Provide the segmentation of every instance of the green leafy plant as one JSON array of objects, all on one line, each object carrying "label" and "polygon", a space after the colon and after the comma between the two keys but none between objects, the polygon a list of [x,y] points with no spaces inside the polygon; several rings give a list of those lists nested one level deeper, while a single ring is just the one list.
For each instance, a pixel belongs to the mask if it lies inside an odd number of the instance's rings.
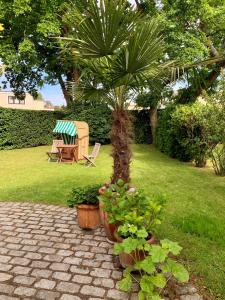
[{"label": "green leafy plant", "polygon": [[[138,300],[158,300],[163,299],[161,296],[165,287],[166,287],[168,281],[173,277],[180,282],[187,282],[189,279],[189,274],[182,264],[179,263],[170,257],[171,255],[176,256],[180,254],[181,248],[178,244],[167,239],[162,240],[159,245],[151,245],[143,238],[135,238],[129,237],[122,242],[114,245],[114,254],[119,254],[124,252],[133,255],[137,250],[145,252],[145,256],[143,260],[139,260],[134,254],[133,258],[135,262],[133,266],[130,266],[125,269],[123,279],[119,283],[119,288],[128,293],[132,288],[133,281],[139,284],[140,289],[138,295]],[[138,272],[140,276],[133,276],[132,271]]]},{"label": "green leafy plant", "polygon": [[163,206],[165,202],[165,196],[162,195],[148,196],[142,190],[138,190],[131,188],[122,180],[118,180],[116,184],[110,185],[106,190],[103,195],[99,196],[99,198],[104,204],[104,209],[108,214],[109,218],[109,222],[120,225],[118,231],[123,237],[136,236],[146,238],[154,232],[156,225],[162,224],[161,223]]},{"label": "green leafy plant", "polygon": [[94,204],[94,205],[98,203],[98,189],[101,187],[98,185],[91,185],[93,186],[79,187],[73,188],[73,189],[69,198],[67,201],[67,203],[69,207],[73,207],[80,204]]}]

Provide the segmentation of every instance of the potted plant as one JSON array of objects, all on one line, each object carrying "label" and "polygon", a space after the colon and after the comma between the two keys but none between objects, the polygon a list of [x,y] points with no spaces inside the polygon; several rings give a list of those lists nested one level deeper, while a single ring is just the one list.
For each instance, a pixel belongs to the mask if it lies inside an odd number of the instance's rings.
[{"label": "potted plant", "polygon": [[[136,285],[138,282],[139,288],[138,299],[143,300],[147,299],[158,300],[163,299],[161,296],[169,280],[173,277],[180,282],[187,282],[189,279],[189,274],[182,264],[178,263],[175,259],[171,259],[170,255],[176,256],[179,254],[182,248],[176,243],[166,239],[161,241],[159,245],[153,244],[149,244],[144,238],[138,237],[129,237],[124,239],[122,243],[115,244],[114,249],[114,254],[127,253],[131,254],[141,250],[146,254],[143,260],[139,260],[139,258],[134,256],[134,264],[126,268],[123,274],[123,279],[119,283],[119,288],[124,291],[127,292],[131,291],[134,278]],[[139,272],[139,276],[132,276],[133,271]]]},{"label": "potted plant", "polygon": [[107,237],[109,241],[115,242],[116,240],[114,233],[120,221],[115,218],[116,212],[118,205],[119,204],[121,199],[126,199],[128,190],[129,190],[129,185],[124,183],[122,180],[117,180],[119,181],[115,184],[107,184],[99,189],[99,194],[101,195],[97,198],[99,198],[100,208],[100,216],[103,227],[104,226]]},{"label": "potted plant", "polygon": [[[155,240],[154,233],[157,225],[161,224],[162,215],[162,211],[164,206],[165,201],[165,197],[162,195],[148,196],[141,190],[137,190],[130,192],[129,190],[124,193],[120,193],[120,197],[117,197],[117,202],[115,206],[109,211],[110,220],[117,224],[118,226],[114,233],[117,242],[121,243],[128,238],[145,240],[149,244],[153,244]],[[141,260],[145,258],[145,253],[141,248],[140,250],[136,249],[136,250],[130,253],[122,252],[119,255],[120,262],[123,267],[133,265],[136,260]]]},{"label": "potted plant", "polygon": [[70,208],[76,206],[77,212],[77,217],[79,226],[83,229],[93,229],[97,228],[100,224],[99,207],[98,192],[99,186],[95,185],[94,186],[90,186],[73,188],[72,192],[68,201],[67,202]]}]

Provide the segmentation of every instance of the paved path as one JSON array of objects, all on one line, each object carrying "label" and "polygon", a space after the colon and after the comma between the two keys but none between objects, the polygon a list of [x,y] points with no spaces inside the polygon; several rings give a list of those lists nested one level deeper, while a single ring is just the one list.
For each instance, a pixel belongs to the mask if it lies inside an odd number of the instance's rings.
[{"label": "paved path", "polygon": [[[13,300],[17,299],[24,300],[32,299],[61,300],[74,300],[87,299],[91,300],[104,299],[119,299],[124,300],[129,299],[134,300],[138,298],[135,289],[131,295],[122,292],[117,289],[117,281],[121,278],[122,272],[118,267],[115,258],[112,254],[112,248],[111,244],[107,243],[103,230],[100,228],[94,231],[82,231],[78,226],[75,219],[75,210],[56,206],[25,203],[12,203],[0,202],[0,300]],[[176,289],[176,299],[187,300],[198,300],[202,299],[197,293],[194,287],[188,285]]]}]

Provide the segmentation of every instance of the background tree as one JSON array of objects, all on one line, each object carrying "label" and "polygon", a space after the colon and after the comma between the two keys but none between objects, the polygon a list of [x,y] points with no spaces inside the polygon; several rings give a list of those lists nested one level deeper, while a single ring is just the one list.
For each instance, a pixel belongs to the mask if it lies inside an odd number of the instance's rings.
[{"label": "background tree", "polygon": [[130,137],[132,123],[127,109],[132,91],[138,91],[146,87],[153,86],[156,79],[161,79],[164,72],[168,71],[169,63],[165,64],[160,62],[164,55],[165,51],[165,46],[161,34],[161,24],[155,17],[150,20],[143,19],[141,15],[135,10],[126,5],[126,1],[120,0],[113,1],[101,0],[99,4],[94,0],[88,2],[89,3],[85,14],[76,7],[71,8],[69,15],[76,15],[76,18],[70,18],[72,23],[72,28],[77,28],[77,30],[71,30],[68,35],[68,47],[75,56],[79,56],[83,63],[92,74],[91,78],[95,78],[95,85],[92,80],[84,82],[80,82],[80,91],[85,98],[91,97],[98,98],[108,103],[112,109],[112,121],[111,140],[113,148],[113,171],[112,182],[116,182],[120,178],[126,182],[130,182],[130,164],[131,160]]},{"label": "background tree", "polygon": [[[7,67],[5,71],[5,76],[15,94],[19,97],[24,97],[24,92],[28,90],[32,95],[37,96],[37,89],[45,83],[55,84],[59,83],[63,92],[67,105],[73,100],[68,90],[66,83],[68,81],[78,81],[80,76],[80,63],[71,58],[70,53],[62,53],[60,48],[61,42],[53,41],[51,38],[56,35],[65,36],[68,30],[67,25],[62,23],[62,18],[65,13],[65,4],[71,1],[65,0],[52,0],[44,1],[38,0],[34,1],[30,0],[0,0],[0,21],[4,26],[4,31],[1,31],[0,44],[0,58]],[[81,8],[86,6],[86,0],[73,0],[73,3]]]},{"label": "background tree", "polygon": [[194,69],[190,69],[187,77],[186,73],[183,78],[185,85],[178,95],[177,100],[180,103],[186,103],[191,101],[195,101],[198,96],[205,90],[209,92],[216,87],[221,69],[225,67],[225,0],[207,0],[203,1],[189,0],[135,0],[136,4],[141,11],[149,16],[159,15],[164,25],[164,37],[168,45],[167,54],[167,60],[175,59],[180,61],[184,65],[193,64],[193,62],[209,59],[206,67],[198,66]]}]

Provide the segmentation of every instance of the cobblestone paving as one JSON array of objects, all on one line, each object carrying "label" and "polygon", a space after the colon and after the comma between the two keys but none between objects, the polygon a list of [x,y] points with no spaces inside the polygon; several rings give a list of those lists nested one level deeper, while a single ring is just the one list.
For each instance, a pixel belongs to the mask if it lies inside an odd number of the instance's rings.
[{"label": "cobblestone paving", "polygon": [[[82,231],[78,226],[75,219],[75,210],[56,206],[34,204],[28,203],[2,203],[0,205],[0,300],[26,300],[30,299],[61,300],[75,300],[86,299],[90,300],[107,299],[136,300],[137,296],[135,289],[130,295],[122,292],[117,289],[117,280],[121,278],[123,272],[119,268],[112,253],[112,245],[107,242],[103,230],[100,228],[94,231]],[[187,300],[199,300],[203,298],[197,294],[197,290],[191,285],[177,287],[176,299]]]}]

